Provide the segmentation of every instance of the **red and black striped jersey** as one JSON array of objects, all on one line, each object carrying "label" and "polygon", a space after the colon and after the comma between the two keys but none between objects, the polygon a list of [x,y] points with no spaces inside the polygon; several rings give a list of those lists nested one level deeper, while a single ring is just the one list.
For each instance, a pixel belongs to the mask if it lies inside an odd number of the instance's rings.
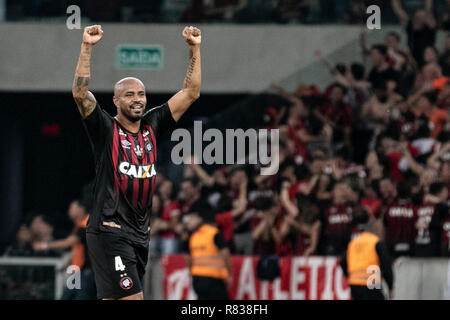
[{"label": "red and black striped jersey", "polygon": [[94,192],[94,205],[87,228],[87,232],[97,232],[101,231],[122,233],[132,241],[144,244],[148,244],[151,204],[156,174],[157,146],[157,140],[160,135],[172,127],[175,123],[167,103],[148,111],[143,115],[139,132],[133,133],[128,131],[115,119],[97,105],[93,112],[83,121],[88,134],[94,154],[96,166],[96,174]]},{"label": "red and black striped jersey", "polygon": [[416,229],[415,225],[417,221],[417,207],[413,205],[411,201],[407,200],[397,200],[388,207],[383,217],[383,220],[385,228],[385,237],[387,245],[395,252],[410,252],[414,243],[416,233]]}]

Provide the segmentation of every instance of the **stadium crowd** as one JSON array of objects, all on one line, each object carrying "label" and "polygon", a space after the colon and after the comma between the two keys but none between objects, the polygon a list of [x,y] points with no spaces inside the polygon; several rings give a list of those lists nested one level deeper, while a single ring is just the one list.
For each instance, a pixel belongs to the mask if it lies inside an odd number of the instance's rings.
[{"label": "stadium crowd", "polygon": [[[12,1],[5,1],[4,8],[6,21],[29,20],[55,20],[67,18],[66,11],[69,6],[76,5],[80,7],[83,19],[87,19],[91,21],[139,23],[233,23],[311,24],[332,23],[360,24],[368,18],[366,10],[369,5],[377,5],[382,13],[382,22],[390,24],[397,23],[391,0],[243,0],[155,0],[151,1],[139,0],[99,0],[95,1],[79,0],[16,0]],[[439,16],[439,20],[443,27],[448,29],[448,21],[450,6],[448,0],[432,0],[434,13]],[[402,1],[406,11],[410,13],[414,11],[421,5],[421,1],[407,1]]]},{"label": "stadium crowd", "polygon": [[[332,78],[330,85],[322,92],[313,84],[301,84],[294,93],[287,92],[276,83],[271,87],[285,100],[284,104],[267,108],[265,116],[267,128],[280,130],[280,168],[277,175],[267,176],[259,175],[257,166],[251,165],[218,168],[209,174],[198,164],[185,165],[184,178],[179,187],[162,176],[158,177],[153,203],[152,246],[154,252],[167,254],[183,252],[186,235],[183,229],[183,217],[196,201],[216,213],[216,222],[234,254],[257,255],[342,255],[349,241],[359,232],[358,225],[352,224],[352,215],[360,210],[367,210],[394,258],[401,256],[449,256],[450,214],[449,210],[450,164],[450,35],[440,52],[436,49],[436,34],[439,26],[433,15],[430,1],[410,19],[399,2],[394,0],[392,6],[404,29],[404,34],[388,32],[384,43],[376,43],[367,48],[364,31],[361,35],[361,48],[366,64],[348,62],[333,65],[318,51],[317,56],[329,70]],[[403,47],[400,40],[406,36],[408,45]]]}]

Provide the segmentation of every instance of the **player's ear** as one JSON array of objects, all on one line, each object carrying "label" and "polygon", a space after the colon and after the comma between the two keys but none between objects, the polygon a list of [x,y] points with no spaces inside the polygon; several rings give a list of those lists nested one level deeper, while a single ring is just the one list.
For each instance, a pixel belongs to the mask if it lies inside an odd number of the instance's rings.
[{"label": "player's ear", "polygon": [[112,98],[114,105],[118,108],[119,107],[118,100],[119,99],[115,96],[113,96],[113,100]]}]

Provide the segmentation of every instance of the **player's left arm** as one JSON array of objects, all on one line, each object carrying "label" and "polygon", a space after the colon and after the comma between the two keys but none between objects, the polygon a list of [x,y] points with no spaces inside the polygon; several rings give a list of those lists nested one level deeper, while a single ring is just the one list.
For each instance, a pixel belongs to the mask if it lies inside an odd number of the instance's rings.
[{"label": "player's left arm", "polygon": [[198,28],[192,27],[185,27],[182,34],[189,46],[190,55],[189,59],[189,63],[185,78],[183,82],[183,88],[177,93],[169,99],[168,103],[172,116],[175,121],[178,121],[180,118],[187,110],[194,101],[199,98],[200,94],[201,78],[200,44],[201,42],[201,32]]}]

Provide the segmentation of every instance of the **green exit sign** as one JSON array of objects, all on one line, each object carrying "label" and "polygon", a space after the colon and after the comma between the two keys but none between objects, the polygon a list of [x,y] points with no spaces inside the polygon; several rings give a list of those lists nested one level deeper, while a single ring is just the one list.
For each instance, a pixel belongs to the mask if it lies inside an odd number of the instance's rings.
[{"label": "green exit sign", "polygon": [[115,61],[115,65],[117,69],[130,69],[161,70],[164,65],[164,49],[162,45],[146,44],[119,44],[116,48]]}]

